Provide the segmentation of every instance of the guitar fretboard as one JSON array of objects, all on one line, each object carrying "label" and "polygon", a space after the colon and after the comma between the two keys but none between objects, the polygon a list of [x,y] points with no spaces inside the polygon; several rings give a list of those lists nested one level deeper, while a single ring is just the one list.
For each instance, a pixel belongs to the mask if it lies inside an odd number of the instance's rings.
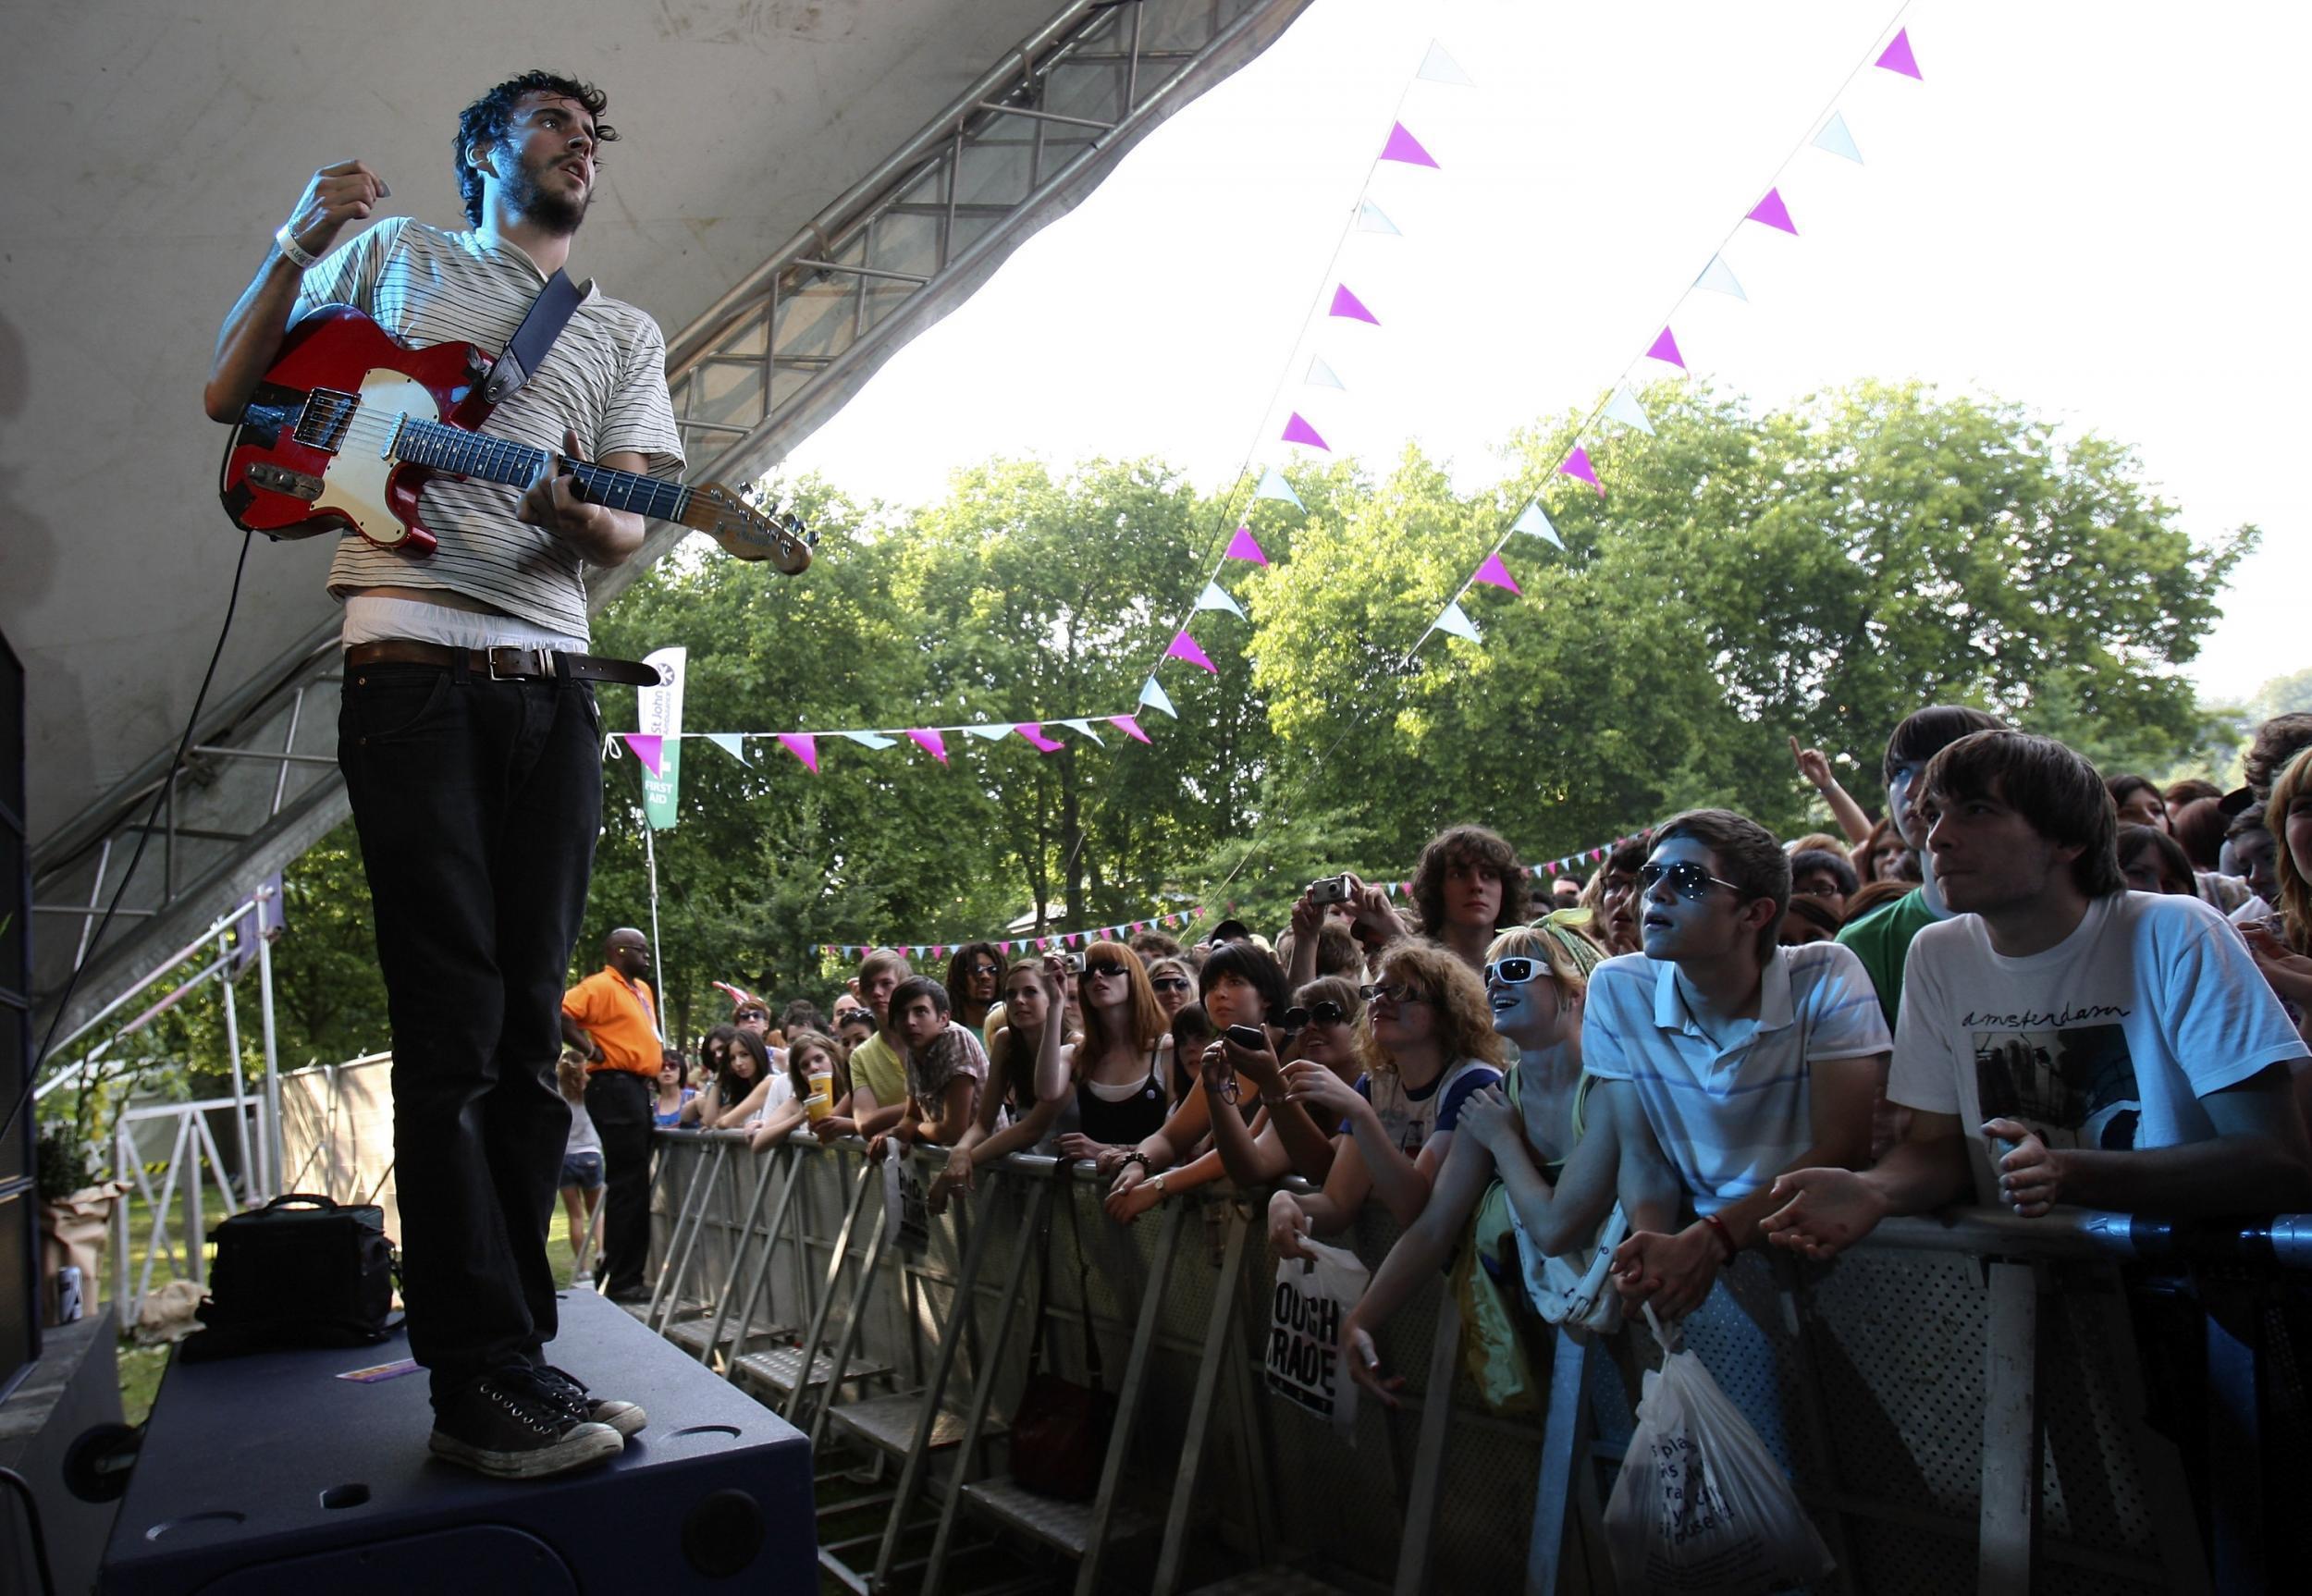
[{"label": "guitar fretboard", "polygon": [[[518,442],[442,424],[405,418],[394,452],[406,462],[517,486],[533,481],[549,458],[547,451]],[[567,468],[584,486],[589,498],[609,508],[668,521],[680,521],[692,490],[636,473],[570,460]]]}]

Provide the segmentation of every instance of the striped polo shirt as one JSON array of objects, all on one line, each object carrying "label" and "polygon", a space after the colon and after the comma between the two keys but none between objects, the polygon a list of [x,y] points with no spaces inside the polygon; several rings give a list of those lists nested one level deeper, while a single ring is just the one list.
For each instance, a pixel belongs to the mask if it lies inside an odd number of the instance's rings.
[{"label": "striped polo shirt", "polygon": [[[504,348],[547,282],[547,276],[519,247],[394,216],[334,250],[302,279],[296,314],[330,303],[352,304],[406,348],[466,341],[493,356]],[[373,546],[350,532],[340,540],[332,562],[328,590],[339,599],[379,584],[452,590],[559,634],[583,639],[588,635],[583,559],[568,543],[515,519],[521,486],[436,476],[427,482],[418,500],[421,521],[439,538],[439,548],[423,560]],[[483,431],[560,452],[569,428],[586,460],[622,450],[641,453],[651,476],[678,480],[684,462],[666,387],[664,338],[652,317],[591,285],[547,358],[522,388],[492,412]]]},{"label": "striped polo shirt", "polygon": [[1814,1143],[1810,1087],[1812,1062],[1885,1054],[1892,1045],[1873,986],[1855,953],[1833,942],[1777,948],[1764,970],[1756,1019],[1719,1023],[1716,1040],[1696,1023],[1677,983],[1677,965],[1635,953],[1606,960],[1588,978],[1581,1038],[1584,1073],[1632,1083],[1661,1148],[1678,1170],[1699,1214],[1708,1214],[1766,1185]]}]

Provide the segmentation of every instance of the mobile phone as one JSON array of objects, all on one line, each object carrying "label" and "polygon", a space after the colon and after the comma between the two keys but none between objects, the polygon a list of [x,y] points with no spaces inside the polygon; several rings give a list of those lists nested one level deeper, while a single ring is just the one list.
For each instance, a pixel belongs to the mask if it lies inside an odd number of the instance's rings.
[{"label": "mobile phone", "polygon": [[1268,1038],[1259,1027],[1244,1025],[1231,1025],[1224,1033],[1228,1039],[1246,1049],[1264,1050],[1268,1048]]}]

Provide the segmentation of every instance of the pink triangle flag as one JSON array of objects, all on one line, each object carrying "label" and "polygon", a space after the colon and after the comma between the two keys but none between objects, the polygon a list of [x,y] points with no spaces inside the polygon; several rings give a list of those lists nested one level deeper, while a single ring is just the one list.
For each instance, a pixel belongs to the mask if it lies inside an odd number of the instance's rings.
[{"label": "pink triangle flag", "polygon": [[1604,491],[1584,448],[1576,446],[1558,469],[1561,473],[1587,482],[1603,497]]},{"label": "pink triangle flag", "polygon": [[1166,657],[1186,660],[1216,675],[1217,669],[1190,635],[1184,630],[1178,632],[1166,651]]},{"label": "pink triangle flag", "polygon": [[1378,325],[1378,319],[1345,284],[1338,284],[1328,313],[1334,318],[1355,319]]},{"label": "pink triangle flag", "polygon": [[1291,413],[1282,435],[1282,441],[1307,445],[1330,453],[1329,446],[1325,441],[1306,420],[1296,411]]},{"label": "pink triangle flag", "polygon": [[1547,862],[1546,867],[1547,873],[1554,878],[1559,871],[1559,863],[1555,860]]},{"label": "pink triangle flag", "polygon": [[1041,730],[1041,723],[1016,723],[1014,730],[1040,752],[1047,753],[1056,751],[1065,745],[1045,736]]},{"label": "pink triangle flag", "polygon": [[1439,165],[1401,123],[1395,123],[1380,159],[1434,168]]},{"label": "pink triangle flag", "polygon": [[1875,62],[1876,67],[1921,80],[1924,80],[1907,37],[1907,28],[1899,31]]},{"label": "pink triangle flag", "polygon": [[1683,370],[1687,367],[1671,329],[1666,325],[1646,351],[1647,358],[1673,364]]},{"label": "pink triangle flag", "polygon": [[943,739],[938,730],[924,729],[908,729],[906,735],[931,755],[935,759],[943,764],[947,762],[947,755]]},{"label": "pink triangle flag", "polygon": [[1748,219],[1755,221],[1796,236],[1798,231],[1777,188],[1770,188],[1766,194],[1748,214]]},{"label": "pink triangle flag", "polygon": [[1110,722],[1136,741],[1145,743],[1151,742],[1132,715],[1119,715],[1106,718]]},{"label": "pink triangle flag", "polygon": [[1488,556],[1471,579],[1472,583],[1489,584],[1503,588],[1514,594],[1521,594],[1521,589],[1504,564],[1497,552]]},{"label": "pink triangle flag", "polygon": [[1246,560],[1264,566],[1269,562],[1248,525],[1241,525],[1236,530],[1225,552],[1226,558]]},{"label": "pink triangle flag", "polygon": [[798,758],[815,775],[818,770],[815,734],[807,733],[778,733],[778,741]]},{"label": "pink triangle flag", "polygon": [[629,733],[621,734],[621,739],[649,772],[655,776],[663,774],[663,736],[657,734]]}]

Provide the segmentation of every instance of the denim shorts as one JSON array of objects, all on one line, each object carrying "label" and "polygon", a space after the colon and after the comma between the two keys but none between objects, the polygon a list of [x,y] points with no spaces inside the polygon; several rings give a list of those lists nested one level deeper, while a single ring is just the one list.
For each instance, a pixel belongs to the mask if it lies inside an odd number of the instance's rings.
[{"label": "denim shorts", "polygon": [[565,1189],[573,1187],[586,1191],[600,1189],[605,1185],[605,1166],[602,1153],[594,1149],[564,1154],[558,1186]]}]

